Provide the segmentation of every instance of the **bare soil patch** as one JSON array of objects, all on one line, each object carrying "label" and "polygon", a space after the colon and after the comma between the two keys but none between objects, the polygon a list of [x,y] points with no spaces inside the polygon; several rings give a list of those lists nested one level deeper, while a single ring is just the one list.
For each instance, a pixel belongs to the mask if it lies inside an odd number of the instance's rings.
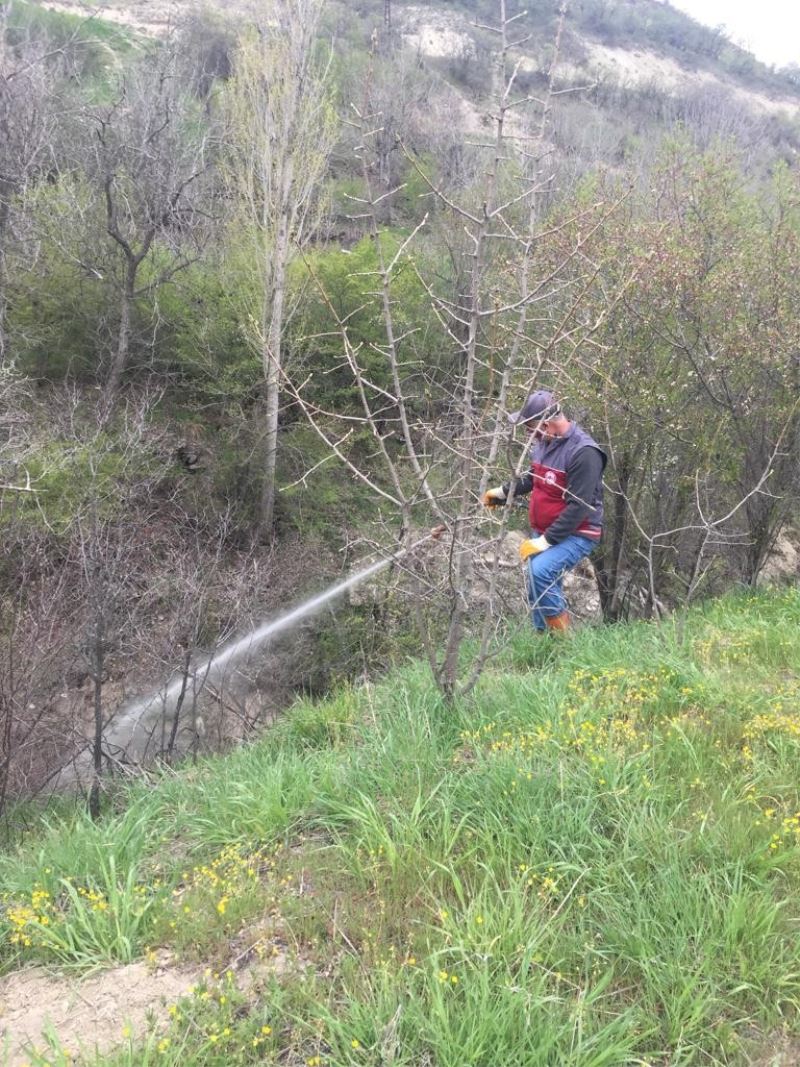
[{"label": "bare soil patch", "polygon": [[800,1041],[787,1035],[778,1035],[758,1057],[752,1061],[752,1067],[800,1067]]},{"label": "bare soil patch", "polygon": [[191,986],[199,981],[199,972],[175,967],[165,956],[154,966],[140,962],[114,968],[85,977],[56,975],[40,967],[33,967],[12,973],[0,979],[0,1061],[7,1067],[20,1067],[30,1059],[24,1050],[32,1045],[44,1046],[42,1035],[46,1028],[52,1028],[64,1046],[74,1052],[110,1049],[124,1041],[123,1027],[129,1026],[134,1034],[145,1029],[149,1013],[165,1013],[166,1007],[188,992]]}]

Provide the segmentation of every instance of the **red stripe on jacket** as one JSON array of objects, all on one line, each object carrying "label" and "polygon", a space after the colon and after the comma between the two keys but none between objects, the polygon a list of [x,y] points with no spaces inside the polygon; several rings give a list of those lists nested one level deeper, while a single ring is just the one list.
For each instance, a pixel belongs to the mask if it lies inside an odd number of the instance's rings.
[{"label": "red stripe on jacket", "polygon": [[[534,461],[531,466],[533,484],[529,500],[529,519],[532,530],[545,532],[567,505],[568,499],[565,493],[567,486],[566,472]],[[599,540],[601,533],[601,527],[587,518],[580,523],[575,532],[588,538]]]}]

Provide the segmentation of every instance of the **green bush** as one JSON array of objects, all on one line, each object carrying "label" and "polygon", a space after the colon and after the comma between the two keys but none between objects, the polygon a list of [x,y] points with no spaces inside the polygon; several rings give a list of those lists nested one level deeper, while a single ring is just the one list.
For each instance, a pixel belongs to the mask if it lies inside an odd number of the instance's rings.
[{"label": "green bush", "polygon": [[[313,374],[307,396],[321,407],[339,412],[360,411],[357,383],[344,355],[345,348],[339,323],[346,322],[349,341],[365,376],[378,387],[392,391],[391,373],[387,358],[380,351],[387,338],[380,299],[376,298],[378,258],[373,240],[365,236],[352,250],[328,249],[310,253],[304,262],[295,263],[293,285],[306,291],[304,304],[291,329],[295,363],[303,375]],[[394,273],[391,293],[397,337],[412,328],[416,331],[401,346],[400,357],[406,365],[401,372],[406,380],[406,393],[421,406],[425,399],[420,385],[410,384],[419,374],[420,365],[430,371],[441,357],[441,352],[427,350],[426,328],[434,317],[426,293],[411,267],[401,261]],[[379,236],[385,263],[390,261],[406,236],[406,232],[383,230]]]},{"label": "green bush", "polygon": [[[231,288],[237,285],[237,278],[229,274],[224,263],[213,253],[175,276],[171,283],[158,291],[157,308],[160,325],[155,353],[155,366],[158,371],[177,379],[182,389],[198,403],[212,403],[221,408],[234,407],[250,398],[264,377],[260,360],[245,335],[238,310],[231,298]],[[155,260],[148,269],[151,274],[158,270],[158,264]]]},{"label": "green bush", "polygon": [[151,483],[161,473],[163,462],[145,448],[131,453],[110,431],[100,433],[88,440],[53,439],[26,455],[25,466],[36,493],[22,495],[17,510],[7,509],[0,513],[0,526],[21,517],[32,526],[46,529],[57,535],[64,532],[90,509],[97,520],[122,519],[129,504],[131,490]]}]

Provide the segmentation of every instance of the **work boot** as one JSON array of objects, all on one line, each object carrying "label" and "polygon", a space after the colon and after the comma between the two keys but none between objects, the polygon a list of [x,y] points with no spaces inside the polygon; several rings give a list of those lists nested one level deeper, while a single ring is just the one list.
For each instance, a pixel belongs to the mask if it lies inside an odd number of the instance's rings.
[{"label": "work boot", "polygon": [[545,616],[545,620],[548,628],[554,631],[568,631],[570,628],[570,620],[568,611],[564,611],[555,616]]}]

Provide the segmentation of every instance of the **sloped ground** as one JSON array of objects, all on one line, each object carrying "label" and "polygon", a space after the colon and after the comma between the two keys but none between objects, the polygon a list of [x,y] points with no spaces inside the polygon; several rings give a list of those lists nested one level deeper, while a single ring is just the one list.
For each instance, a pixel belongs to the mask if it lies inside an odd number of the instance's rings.
[{"label": "sloped ground", "polygon": [[216,10],[234,15],[253,10],[258,0],[211,0],[206,4],[198,4],[193,0],[99,0],[95,3],[90,0],[30,0],[47,9],[87,19],[98,18],[136,33],[148,36],[163,36],[170,32],[187,16],[200,13],[205,9]]},{"label": "sloped ground", "polygon": [[194,6],[190,0],[132,0],[128,2],[101,2],[94,4],[85,3],[80,0],[42,0],[41,6],[51,10],[88,18],[99,17],[106,21],[140,33],[158,36],[167,33],[177,20],[191,12]]},{"label": "sloped ground", "polygon": [[[762,113],[781,113],[792,116],[800,112],[800,101],[791,95],[771,94],[737,85],[733,79],[723,79],[709,70],[684,68],[672,59],[643,48],[612,47],[588,38],[580,38],[580,48],[586,54],[580,62],[562,58],[557,67],[557,79],[573,84],[590,84],[599,81],[625,88],[654,87],[666,95],[702,88],[725,89],[743,105]],[[404,5],[397,10],[396,21],[406,46],[433,59],[465,57],[476,54],[473,25],[465,15],[445,9],[438,10],[427,5]],[[523,50],[519,57],[521,70],[547,70],[552,54],[549,40],[539,54]]]},{"label": "sloped ground", "polygon": [[584,67],[577,68],[564,67],[562,75],[576,81],[582,77],[593,81],[599,79],[628,88],[654,86],[666,95],[700,89],[725,90],[744,107],[761,114],[782,114],[790,118],[800,113],[800,101],[789,96],[771,95],[737,85],[732,80],[724,80],[711,72],[702,70],[686,70],[673,60],[643,49],[614,48],[597,43],[585,41],[588,57]]},{"label": "sloped ground", "polygon": [[[73,814],[12,855],[1,858],[0,954],[14,984],[34,966],[85,970],[163,952],[202,977],[192,993],[171,1004],[152,994],[153,1017],[106,1054],[72,1062],[119,1067],[157,1062],[177,1067],[239,1067],[268,1061],[317,1067],[558,1065],[715,1064],[787,1067],[796,1055],[800,993],[800,785],[800,591],[790,589],[706,604],[661,624],[587,628],[567,642],[521,634],[493,664],[470,699],[444,705],[422,667],[411,665],[381,685],[350,688],[321,703],[300,703],[257,744],[135,788],[97,823]],[[28,1059],[34,1067],[68,1062],[55,1036],[48,1052]]]}]

